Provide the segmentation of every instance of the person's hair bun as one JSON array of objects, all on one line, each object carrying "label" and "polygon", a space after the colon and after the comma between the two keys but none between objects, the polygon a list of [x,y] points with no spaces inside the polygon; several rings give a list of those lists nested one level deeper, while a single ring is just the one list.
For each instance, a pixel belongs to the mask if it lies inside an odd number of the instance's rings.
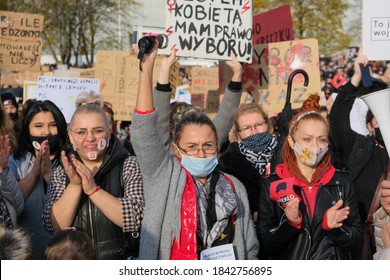
[{"label": "person's hair bun", "polygon": [[304,102],[301,108],[301,111],[311,110],[316,109],[314,110],[319,110],[320,108],[320,103],[319,105],[320,97],[318,94],[311,94]]}]

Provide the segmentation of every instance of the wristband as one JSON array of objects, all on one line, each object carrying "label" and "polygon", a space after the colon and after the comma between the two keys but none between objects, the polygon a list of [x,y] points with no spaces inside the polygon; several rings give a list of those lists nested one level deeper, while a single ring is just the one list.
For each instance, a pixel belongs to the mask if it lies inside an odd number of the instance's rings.
[{"label": "wristband", "polygon": [[94,190],[89,194],[87,195],[90,197],[95,193],[100,190],[100,186],[96,186]]}]

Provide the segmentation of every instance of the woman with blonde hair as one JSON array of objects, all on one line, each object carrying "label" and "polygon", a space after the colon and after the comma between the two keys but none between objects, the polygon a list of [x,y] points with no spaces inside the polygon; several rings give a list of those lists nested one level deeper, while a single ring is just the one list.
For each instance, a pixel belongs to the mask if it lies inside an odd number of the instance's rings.
[{"label": "woman with blonde hair", "polygon": [[247,191],[250,205],[251,212],[256,222],[260,195],[260,187],[262,178],[269,172],[271,159],[277,147],[278,143],[277,137],[273,133],[273,127],[272,123],[260,105],[253,103],[241,105],[236,112],[233,124],[233,136],[237,141],[230,143],[227,149],[219,158],[219,162],[223,171],[232,175],[239,179],[244,185]]}]

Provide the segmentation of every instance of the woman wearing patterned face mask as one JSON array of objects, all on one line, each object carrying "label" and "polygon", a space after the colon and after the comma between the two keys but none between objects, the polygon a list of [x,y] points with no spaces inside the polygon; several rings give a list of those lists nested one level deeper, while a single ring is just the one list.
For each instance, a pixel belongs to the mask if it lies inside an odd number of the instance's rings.
[{"label": "woman wearing patterned face mask", "polygon": [[162,139],[157,129],[157,119],[158,111],[155,111],[152,95],[152,80],[153,66],[157,52],[157,46],[149,53],[144,56],[140,76],[137,103],[132,123],[132,141],[144,179],[144,187],[146,208],[142,226],[140,254],[140,259],[177,259],[186,260],[209,259],[211,255],[211,250],[224,251],[225,259],[256,259],[258,247],[253,221],[250,216],[247,194],[242,184],[233,177],[220,172],[217,167],[217,136],[216,129],[212,121],[204,114],[196,110],[184,113],[180,120],[175,127],[173,143],[174,156],[165,149]]},{"label": "woman wearing patterned face mask", "polygon": [[263,177],[269,169],[269,165],[272,157],[278,144],[277,138],[272,133],[274,128],[267,115],[263,110],[260,105],[252,103],[240,106],[237,110],[234,118],[233,129],[234,136],[238,141],[232,142],[224,153],[220,156],[219,161],[222,170],[233,175],[243,183],[247,191],[250,205],[251,213],[255,222],[257,219],[257,214],[259,202],[261,181]]},{"label": "woman wearing patterned face mask", "polygon": [[[352,251],[360,246],[362,239],[362,231],[354,188],[349,173],[337,170],[331,165],[328,147],[329,123],[319,114],[319,97],[312,94],[304,104],[300,112],[294,116],[289,125],[289,135],[283,145],[283,157],[284,163],[276,166],[276,173],[265,179],[262,185],[259,208],[259,215],[257,230],[261,250],[260,257],[266,259],[349,259]],[[283,197],[278,196],[277,190],[281,186],[285,187]]]}]

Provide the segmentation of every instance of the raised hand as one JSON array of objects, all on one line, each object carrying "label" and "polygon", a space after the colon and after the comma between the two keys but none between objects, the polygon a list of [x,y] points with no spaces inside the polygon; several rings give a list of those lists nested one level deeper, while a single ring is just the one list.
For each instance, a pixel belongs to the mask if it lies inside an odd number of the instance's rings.
[{"label": "raised hand", "polygon": [[9,157],[11,154],[11,148],[9,142],[10,142],[10,138],[9,135],[4,135],[6,136],[0,136],[0,173],[4,171],[6,168],[8,161]]},{"label": "raised hand", "polygon": [[337,201],[337,203],[327,210],[326,214],[327,216],[327,220],[328,226],[330,229],[339,228],[343,225],[343,221],[347,219],[349,215],[350,211],[350,207],[349,206],[343,207],[342,208],[343,202],[341,199]]},{"label": "raised hand", "polygon": [[164,58],[162,60],[159,74],[158,83],[163,84],[167,84],[169,83],[170,71],[171,67],[174,65],[177,60],[176,54],[176,50],[177,49],[173,48],[169,56],[164,56]]},{"label": "raised hand", "polygon": [[232,69],[233,73],[232,81],[237,82],[241,82],[242,78],[242,76],[243,68],[241,63],[237,61],[236,56],[233,54],[230,55],[231,60],[226,61],[226,65],[231,69]]}]

